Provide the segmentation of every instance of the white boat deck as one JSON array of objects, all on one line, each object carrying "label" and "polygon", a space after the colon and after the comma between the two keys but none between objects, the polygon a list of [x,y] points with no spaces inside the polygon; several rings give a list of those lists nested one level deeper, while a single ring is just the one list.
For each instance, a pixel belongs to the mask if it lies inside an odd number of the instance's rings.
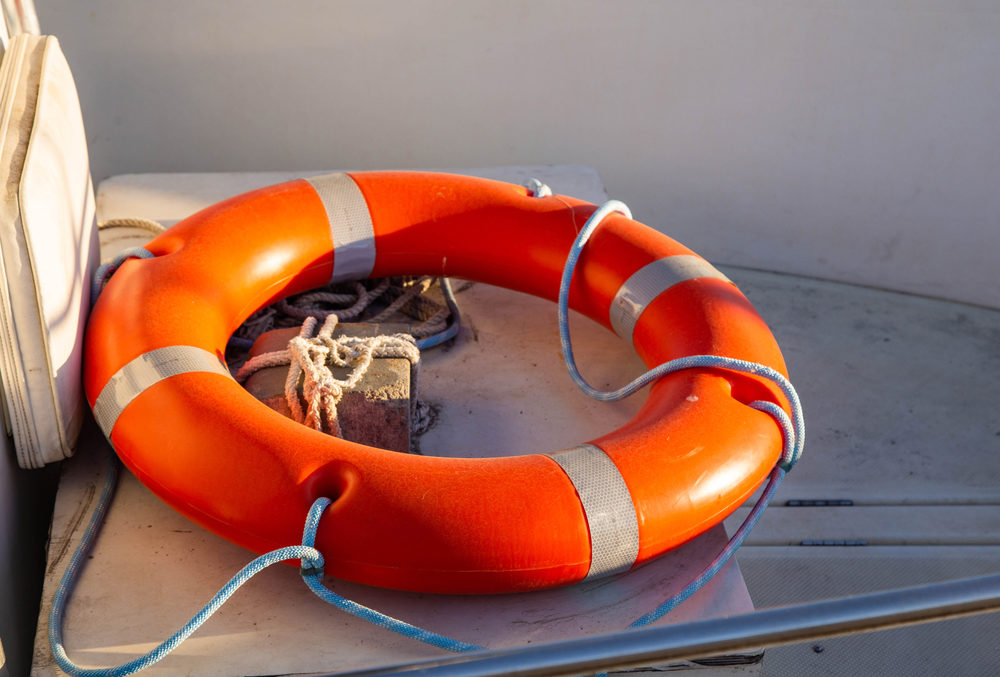
[{"label": "white boat deck", "polygon": [[[1000,571],[1000,408],[1000,382],[1000,311],[779,274],[725,268],[773,327],[807,411],[807,451],[737,559],[757,608]],[[424,398],[446,401],[439,425],[422,439],[423,449],[442,454],[500,454],[565,448],[625,421],[639,403],[599,404],[579,395],[562,371],[553,304],[476,284],[460,295],[466,325],[455,348],[428,354],[420,380]],[[71,657],[97,665],[121,662],[155,645],[182,624],[248,558],[248,554],[183,521],[126,474],[117,502],[69,613],[67,635]],[[280,567],[257,578],[180,650],[148,674],[254,675],[343,669],[436,656],[439,652],[359,624],[313,599],[291,570]],[[529,597],[427,598],[336,583],[336,589],[391,613],[404,614],[419,605],[433,629],[497,646],[620,629],[690,575],[674,556],[630,574],[636,586],[618,579]],[[767,650],[762,664],[726,669],[770,675],[837,674],[999,674],[1000,656],[994,650],[1000,617],[993,615]],[[145,216],[171,222],[221,197],[289,176],[272,174],[234,180],[235,175],[131,175],[105,181],[98,195],[99,218]],[[620,382],[641,368],[614,337],[581,320],[573,325],[582,369],[595,382]],[[733,568],[665,622],[747,610],[739,571]],[[60,490],[50,560],[62,559],[61,539],[80,520],[80,501],[65,501]],[[71,465],[77,496],[90,496],[99,470],[85,454]],[[600,200],[600,180],[577,167],[586,184],[574,190],[542,175],[556,190]],[[43,631],[36,640],[36,676],[53,674]],[[697,560],[722,544],[717,530],[691,547]],[[789,507],[793,500],[848,502],[852,505]],[[44,603],[49,601],[58,566],[50,563]],[[554,619],[551,605],[567,604],[575,610]],[[454,378],[458,374],[486,374],[482,379]],[[85,452],[102,446],[92,440]]]},{"label": "white boat deck", "polygon": [[[1000,311],[855,286],[747,270],[725,269],[770,324],[779,341],[807,414],[807,450],[737,557],[757,608],[1000,572],[1000,390]],[[1000,675],[995,639],[1000,633],[1000,615],[990,615],[766,650],[764,675]],[[789,501],[848,500],[852,505],[789,507]]]}]

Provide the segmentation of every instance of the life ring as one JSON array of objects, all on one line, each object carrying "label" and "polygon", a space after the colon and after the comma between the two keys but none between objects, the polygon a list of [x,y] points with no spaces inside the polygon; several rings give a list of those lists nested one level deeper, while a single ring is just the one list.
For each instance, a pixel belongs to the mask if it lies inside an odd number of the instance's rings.
[{"label": "life ring", "polygon": [[[781,451],[781,431],[770,415],[747,406],[752,400],[767,399],[789,408],[780,391],[764,379],[717,369],[689,369],[657,380],[640,412],[623,427],[571,450],[488,459],[408,455],[359,445],[313,431],[270,410],[237,385],[222,361],[230,335],[252,311],[283,297],[337,281],[371,276],[438,275],[476,280],[555,300],[567,251],[595,206],[564,196],[534,197],[525,187],[469,177],[411,172],[329,174],[285,183],[233,197],[185,219],[146,245],[154,258],[129,260],[115,273],[93,308],[85,342],[85,388],[96,419],[122,460],[145,485],[185,516],[237,544],[260,553],[298,541],[304,517],[317,496],[335,499],[323,518],[316,541],[332,576],[384,587],[428,592],[473,593],[520,591],[565,584],[632,568],[698,535],[723,519],[752,494],[774,466]],[[685,355],[716,354],[757,362],[785,372],[779,348],[763,320],[731,281],[692,251],[649,227],[614,213],[594,232],[581,257],[569,295],[570,306],[629,339],[647,366]]]}]

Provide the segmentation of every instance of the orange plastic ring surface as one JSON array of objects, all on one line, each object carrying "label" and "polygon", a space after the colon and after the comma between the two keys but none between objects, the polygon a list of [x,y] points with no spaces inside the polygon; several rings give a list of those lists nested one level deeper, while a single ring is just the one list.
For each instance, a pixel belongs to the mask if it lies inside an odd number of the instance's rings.
[{"label": "orange plastic ring surface", "polygon": [[[760,398],[788,405],[770,383],[754,377],[711,369],[692,369],[659,379],[639,413],[623,427],[567,452],[481,459],[408,455],[359,445],[313,431],[266,408],[230,378],[221,363],[228,338],[250,313],[273,301],[359,272],[369,276],[428,275],[468,278],[556,300],[561,271],[574,237],[596,207],[564,196],[532,198],[525,188],[494,181],[433,173],[377,172],[331,175],[277,185],[232,198],[185,219],[146,245],[156,258],[127,261],[112,278],[93,309],[86,337],[85,386],[91,406],[120,457],[143,483],[181,513],[227,539],[259,553],[299,542],[308,507],[319,495],[333,498],[316,535],[329,575],[380,586],[417,591],[467,593],[520,591],[559,585],[636,566],[696,536],[722,520],[751,495],[779,459],[781,433],[770,416],[745,405]],[[685,355],[716,354],[765,364],[786,373],[780,351],[765,323],[738,289],[697,255],[661,233],[617,214],[596,229],[579,261],[569,298],[571,307],[626,335],[649,367]],[[201,366],[161,366],[154,380],[138,386],[134,375],[153,355],[203,355]],[[106,413],[108,398],[119,397],[112,417]]]}]

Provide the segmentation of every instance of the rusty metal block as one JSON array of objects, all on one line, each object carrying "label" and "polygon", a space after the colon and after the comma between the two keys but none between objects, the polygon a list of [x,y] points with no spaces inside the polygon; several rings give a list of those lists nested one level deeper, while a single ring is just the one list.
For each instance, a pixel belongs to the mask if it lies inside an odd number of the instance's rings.
[{"label": "rusty metal block", "polygon": [[[412,379],[410,362],[402,358],[375,358],[366,373],[354,388],[345,389],[337,408],[342,433],[345,439],[362,444],[400,452],[410,452],[410,436],[411,398],[416,395],[411,390]],[[289,367],[279,366],[259,370],[247,379],[244,386],[255,397],[269,407],[290,418],[291,414],[284,392]],[[341,323],[333,335],[367,337],[408,331],[408,326],[401,324]],[[250,351],[250,357],[273,351],[285,349],[291,339],[298,335],[299,328],[271,330],[258,337]],[[349,372],[348,368],[333,367],[334,377],[345,378]],[[297,388],[302,405],[302,380],[301,376]]]}]

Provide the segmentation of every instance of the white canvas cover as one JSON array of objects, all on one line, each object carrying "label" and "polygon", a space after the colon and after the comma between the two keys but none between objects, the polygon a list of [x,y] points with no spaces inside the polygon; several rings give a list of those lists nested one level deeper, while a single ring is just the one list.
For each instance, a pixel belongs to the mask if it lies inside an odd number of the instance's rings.
[{"label": "white canvas cover", "polygon": [[32,469],[71,455],[86,410],[81,381],[82,342],[89,303],[89,282],[98,257],[93,195],[86,141],[78,98],[72,75],[55,37],[21,34],[12,39],[0,65],[0,239],[0,372],[3,388],[2,411],[7,432],[13,437],[20,466]]}]

